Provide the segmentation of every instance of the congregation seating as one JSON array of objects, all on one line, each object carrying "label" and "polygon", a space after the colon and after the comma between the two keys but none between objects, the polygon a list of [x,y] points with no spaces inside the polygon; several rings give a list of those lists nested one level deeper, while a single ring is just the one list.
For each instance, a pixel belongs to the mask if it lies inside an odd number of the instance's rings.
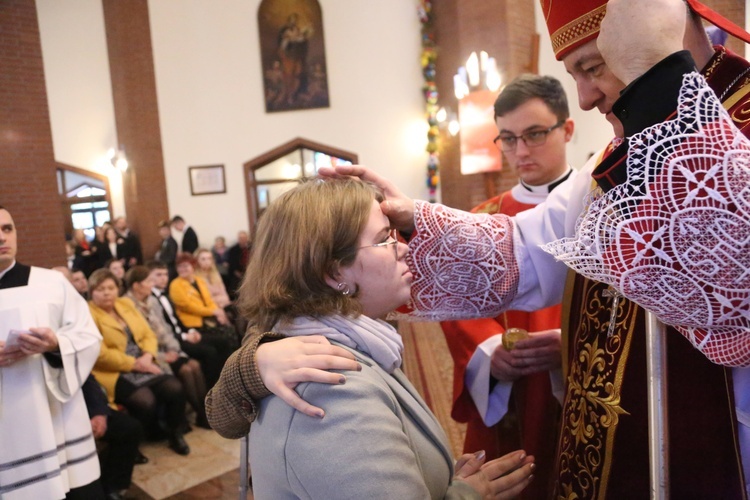
[{"label": "congregation seating", "polygon": [[[108,409],[112,423],[124,420],[137,426],[129,437],[131,447],[137,446],[134,457],[129,458],[132,481],[128,489],[120,481],[119,492],[111,493],[110,498],[160,498],[166,493],[188,490],[214,478],[218,471],[231,476],[239,466],[239,443],[225,440],[211,430],[206,420],[203,400],[206,392],[216,380],[225,359],[239,343],[240,338],[234,325],[241,325],[210,250],[202,249],[195,252],[211,259],[208,269],[212,273],[205,278],[211,285],[212,298],[218,294],[222,309],[231,314],[232,322],[226,326],[231,335],[228,339],[206,339],[219,350],[216,355],[204,359],[205,350],[193,345],[175,330],[175,325],[168,321],[160,302],[151,292],[157,278],[150,274],[167,268],[159,261],[150,261],[148,266],[140,265],[139,258],[128,256],[122,235],[107,223],[96,229],[94,239],[88,242],[82,229],[75,231],[75,238],[66,245],[71,251],[68,267],[57,268],[69,279],[84,298],[93,299],[86,277],[105,273],[117,286],[117,295],[136,307],[127,312],[140,316],[137,324],[150,329],[158,342],[158,354],[153,361],[167,373],[175,372],[182,384],[189,404],[185,408],[180,427],[185,446],[178,445],[171,439],[164,439],[165,423],[162,412],[154,428],[147,427],[144,440],[144,426],[137,417],[143,418],[143,414],[119,400]],[[165,468],[163,464],[171,462],[167,457],[175,451],[184,456],[185,466],[195,471],[188,478],[181,475],[172,467]],[[101,460],[107,460],[116,448],[114,441],[97,438],[97,447]],[[207,459],[215,460],[219,457],[224,465],[218,469],[213,465],[204,467],[192,466],[192,462],[205,463]],[[199,356],[200,365],[183,351],[181,346],[187,346],[190,354]],[[91,381],[102,394],[104,388],[92,376]],[[110,469],[103,463],[103,483]],[[237,480],[232,478],[232,492],[236,493]],[[200,369],[204,362],[209,364],[205,375]],[[183,315],[183,310],[175,306],[175,315]],[[205,336],[210,334],[201,323],[200,328]],[[169,286],[161,284],[166,298]],[[191,368],[196,375],[188,374],[186,368]],[[189,331],[177,318],[176,323]],[[137,242],[137,237],[131,233],[130,238]],[[79,274],[83,275],[82,280],[76,280]],[[131,255],[141,255],[140,250]],[[165,481],[153,481],[161,477]],[[187,259],[193,263],[192,256]],[[194,331],[190,330],[189,339]]]}]

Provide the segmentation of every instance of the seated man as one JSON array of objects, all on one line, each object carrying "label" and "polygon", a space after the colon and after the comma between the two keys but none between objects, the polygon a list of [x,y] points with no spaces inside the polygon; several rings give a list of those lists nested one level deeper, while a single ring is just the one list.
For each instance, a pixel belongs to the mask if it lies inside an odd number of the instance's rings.
[{"label": "seated man", "polygon": [[70,271],[71,275],[69,280],[74,287],[84,299],[88,300],[89,298],[88,282],[85,274],[81,269],[74,268]]},{"label": "seated man", "polygon": [[166,264],[157,261],[153,261],[146,264],[150,271],[150,277],[153,283],[152,293],[156,298],[167,324],[171,328],[178,340],[183,351],[190,357],[199,361],[206,380],[207,388],[211,388],[218,379],[224,363],[233,350],[222,337],[207,338],[195,329],[185,327],[176,315],[174,305],[166,293],[166,289],[169,278]]}]

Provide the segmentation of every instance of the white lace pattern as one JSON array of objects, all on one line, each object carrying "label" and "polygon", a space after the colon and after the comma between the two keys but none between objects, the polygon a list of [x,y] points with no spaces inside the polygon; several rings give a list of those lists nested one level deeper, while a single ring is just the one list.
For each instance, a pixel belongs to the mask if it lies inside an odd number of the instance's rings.
[{"label": "white lace pattern", "polygon": [[415,202],[415,223],[417,234],[409,243],[410,250],[407,259],[414,276],[412,287],[412,317],[434,320],[461,319],[497,316],[517,293],[519,273],[513,253],[513,225],[510,218],[504,215],[470,214],[439,205]]},{"label": "white lace pattern", "polygon": [[623,295],[656,314],[663,323],[674,326],[713,362],[729,366],[750,366],[750,164],[750,142],[737,128],[701,75],[694,73],[684,76],[676,119],[652,126],[631,138],[627,162],[627,181],[595,199],[578,220],[575,236],[547,244],[543,248],[581,275],[613,286]]}]

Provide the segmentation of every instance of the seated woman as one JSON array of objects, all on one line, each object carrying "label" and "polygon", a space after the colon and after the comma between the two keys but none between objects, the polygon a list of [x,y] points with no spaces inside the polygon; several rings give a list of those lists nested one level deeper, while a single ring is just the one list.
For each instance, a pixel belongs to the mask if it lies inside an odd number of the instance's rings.
[{"label": "seated woman", "polygon": [[211,251],[204,248],[199,248],[193,253],[197,263],[195,271],[196,276],[202,278],[212,297],[217,306],[224,309],[232,304],[221,276],[214,261],[213,255]]},{"label": "seated woman", "polygon": [[196,262],[194,257],[188,253],[180,253],[176,260],[176,264],[178,276],[169,284],[169,296],[175,306],[177,316],[185,327],[198,329],[204,337],[220,337],[229,342],[232,348],[236,348],[239,342],[236,331],[230,323],[225,311],[215,303],[205,281],[195,273]]},{"label": "seated woman", "polygon": [[[379,205],[383,196],[370,185],[352,180],[311,181],[284,194],[268,208],[258,225],[254,251],[240,293],[239,306],[254,327],[300,338],[321,334],[350,353],[359,361],[362,370],[338,374],[343,386],[303,382],[295,390],[310,403],[326,409],[326,418],[318,419],[297,412],[276,395],[265,398],[248,437],[255,498],[501,498],[515,496],[530,482],[534,459],[519,451],[482,465],[483,453],[461,457],[466,462],[454,476],[454,464],[446,437],[434,415],[401,371],[403,343],[399,333],[382,318],[409,300],[412,276],[405,260],[407,245],[399,243]],[[248,366],[245,354],[254,344],[248,341],[228,361],[216,386],[208,393],[207,410],[212,427],[223,435],[236,437],[247,429],[248,392],[252,377],[246,377]]]},{"label": "seated woman", "polygon": [[229,249],[226,245],[226,239],[222,236],[216,236],[214,244],[211,249],[212,255],[216,266],[226,286],[229,271],[228,254]]},{"label": "seated woman", "polygon": [[125,268],[122,260],[115,259],[111,259],[106,261],[103,268],[109,270],[118,281],[118,292],[119,296],[124,295],[125,291],[124,279],[125,275]]},{"label": "seated woman", "polygon": [[203,278],[210,292],[213,299],[218,306],[224,309],[230,322],[235,328],[236,332],[242,333],[246,330],[247,324],[246,320],[238,314],[236,308],[232,303],[226,288],[224,279],[217,268],[212,251],[203,248],[199,248],[193,253],[197,261],[196,276]]},{"label": "seated woman", "polygon": [[98,257],[94,252],[92,245],[87,239],[83,229],[74,229],[73,234],[73,240],[75,244],[75,252],[74,267],[81,270],[88,277],[93,271],[99,267]]},{"label": "seated woman", "polygon": [[185,425],[185,396],[180,381],[172,375],[165,374],[155,362],[158,349],[156,335],[130,299],[118,298],[119,282],[107,268],[94,271],[89,279],[91,299],[89,305],[92,316],[103,338],[100,354],[92,372],[97,380],[106,390],[110,405],[122,404],[132,416],[141,421],[149,437],[157,437],[159,429],[158,415],[163,415],[170,448],[180,455],[189,455],[190,449],[184,439],[182,430]]},{"label": "seated woman", "polygon": [[157,298],[152,293],[153,285],[148,267],[137,265],[128,270],[125,277],[127,291],[125,297],[131,299],[141,313],[147,320],[149,325],[156,335],[159,349],[157,356],[160,365],[168,368],[170,372],[176,374],[182,383],[188,401],[196,413],[196,425],[205,428],[210,428],[206,418],[204,401],[207,390],[206,381],[199,362],[190,358],[182,349],[179,342],[171,328],[167,325]]}]

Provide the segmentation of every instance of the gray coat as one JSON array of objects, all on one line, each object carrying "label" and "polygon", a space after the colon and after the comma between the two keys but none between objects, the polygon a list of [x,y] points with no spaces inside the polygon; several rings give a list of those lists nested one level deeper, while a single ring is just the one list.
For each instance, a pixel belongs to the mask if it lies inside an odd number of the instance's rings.
[{"label": "gray coat", "polygon": [[296,389],[302,398],[326,410],[326,416],[322,419],[307,416],[293,409],[275,395],[264,399],[257,419],[250,430],[250,463],[253,479],[253,492],[256,499],[376,499],[479,498],[479,494],[462,482],[451,483],[453,473],[453,461],[446,436],[435,417],[400,369],[389,375],[370,358],[350,348],[362,366],[362,372],[347,372],[345,385],[302,383]]}]

